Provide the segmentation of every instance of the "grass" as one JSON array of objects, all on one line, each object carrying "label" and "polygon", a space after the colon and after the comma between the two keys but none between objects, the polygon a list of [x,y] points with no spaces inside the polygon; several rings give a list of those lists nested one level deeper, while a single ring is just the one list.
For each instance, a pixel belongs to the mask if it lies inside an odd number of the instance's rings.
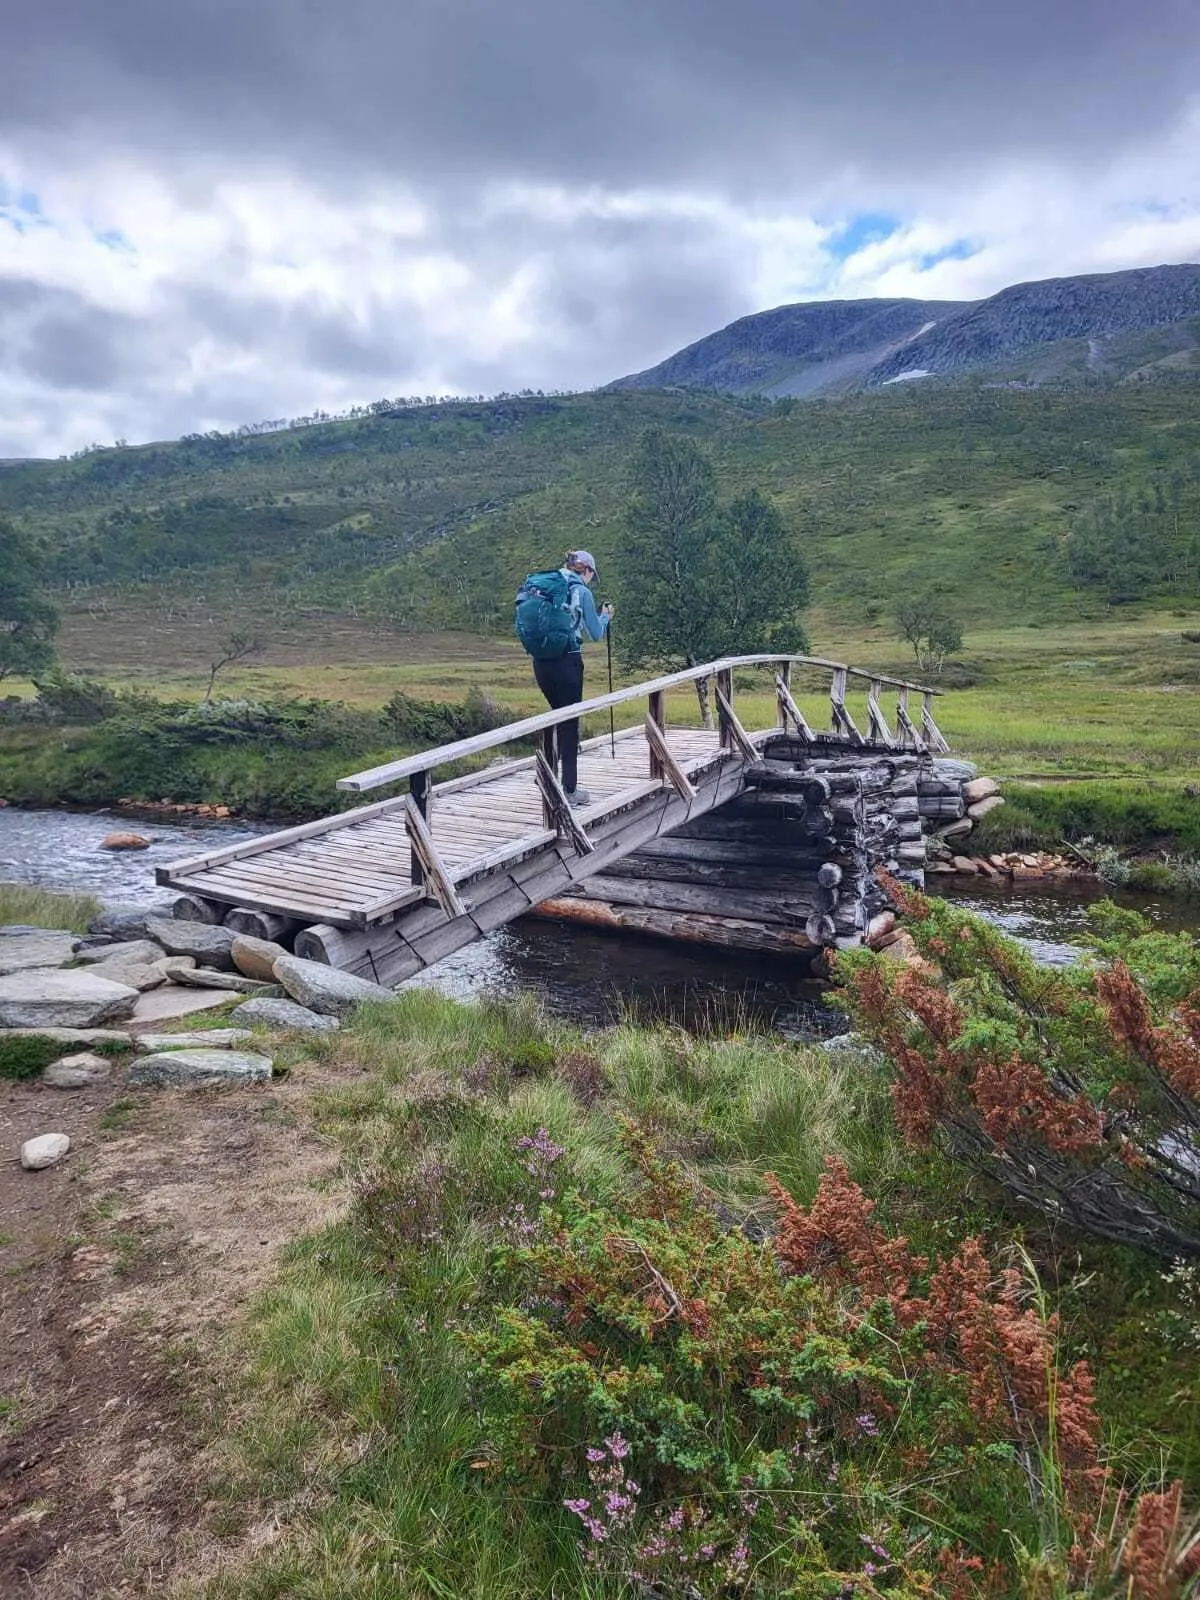
[{"label": "grass", "polygon": [[[811,1199],[825,1156],[837,1153],[920,1247],[945,1249],[972,1229],[1003,1243],[1023,1236],[995,1202],[950,1168],[931,1169],[902,1150],[891,1129],[885,1073],[870,1062],[749,1034],[695,1038],[677,1029],[622,1026],[592,1036],[542,1014],[530,1000],[463,1005],[419,989],[388,1005],[362,1007],[339,1034],[287,1046],[287,1060],[300,1075],[307,1059],[358,1069],[352,1086],[313,1095],[317,1127],[340,1146],[354,1197],[341,1222],[292,1246],[277,1284],[259,1301],[231,1351],[230,1405],[235,1417],[212,1498],[223,1529],[283,1507],[281,1537],[253,1558],[197,1582],[187,1592],[211,1600],[354,1600],[386,1596],[526,1600],[533,1595],[614,1596],[579,1560],[574,1529],[552,1504],[519,1502],[493,1474],[460,1333],[487,1314],[491,1252],[530,1201],[529,1178],[513,1151],[516,1140],[542,1127],[565,1151],[566,1177],[600,1206],[618,1198],[630,1180],[618,1133],[621,1118],[635,1118],[715,1196],[730,1221],[752,1227],[767,1214],[761,1175],[774,1169],[801,1201]],[[1068,1312],[1073,1351],[1101,1358],[1101,1387],[1118,1420],[1114,1443],[1132,1474],[1155,1458],[1168,1476],[1191,1446],[1179,1426],[1180,1397],[1194,1380],[1179,1339],[1177,1299],[1151,1267],[1123,1256],[1118,1263],[1039,1237],[1035,1249],[1055,1261],[1055,1298]],[[1105,1339],[1114,1353],[1112,1374],[1104,1368]]]},{"label": "grass", "polygon": [[55,893],[20,884],[0,884],[0,926],[23,925],[85,933],[91,921],[100,914],[100,902],[91,895]]}]

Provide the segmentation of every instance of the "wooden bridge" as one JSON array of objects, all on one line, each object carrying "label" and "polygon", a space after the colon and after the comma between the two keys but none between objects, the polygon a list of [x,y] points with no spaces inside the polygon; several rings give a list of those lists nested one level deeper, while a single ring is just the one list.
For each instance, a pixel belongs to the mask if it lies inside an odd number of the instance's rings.
[{"label": "wooden bridge", "polygon": [[[337,787],[359,793],[407,781],[406,794],[158,868],[157,879],[201,903],[208,915],[257,912],[287,928],[298,953],[392,985],[538,906],[603,875],[617,863],[746,794],[748,789],[793,771],[801,782],[830,784],[804,772],[812,764],[827,770],[835,752],[860,763],[890,752],[916,757],[948,749],[933,716],[933,689],[843,664],[805,656],[747,655],[697,666],[346,777]],[[581,744],[578,780],[592,797],[585,809],[570,808],[555,771],[555,730],[562,722],[640,700],[647,704],[643,725]],[[735,706],[735,679],[764,670],[773,691],[776,719],[767,729],[747,730]],[[668,723],[667,696],[688,690],[695,714],[695,685],[704,680],[717,709],[715,730]],[[434,784],[434,772],[519,741],[540,741],[536,753]],[[800,708],[799,678],[827,678],[829,729],[815,729]],[[818,941],[837,937],[834,920],[817,922]],[[886,689],[897,694],[891,722],[881,700]],[[860,711],[847,702],[851,688],[864,698]],[[779,745],[784,762],[770,760]]]}]

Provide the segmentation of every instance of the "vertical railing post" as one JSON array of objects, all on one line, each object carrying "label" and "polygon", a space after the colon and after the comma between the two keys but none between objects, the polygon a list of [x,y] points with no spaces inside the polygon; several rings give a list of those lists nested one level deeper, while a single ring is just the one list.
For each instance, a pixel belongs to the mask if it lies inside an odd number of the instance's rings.
[{"label": "vertical railing post", "polygon": [[[666,727],[665,696],[663,691],[655,691],[648,696],[648,717],[665,737]],[[661,781],[665,774],[664,765],[654,742],[648,742],[649,765],[649,773],[652,780]]]},{"label": "vertical railing post", "polygon": [[941,732],[934,718],[932,706],[933,697],[931,692],[925,690],[923,694],[922,713],[922,732],[931,749],[938,752],[948,752],[950,747]]},{"label": "vertical railing post", "polygon": [[[722,750],[731,750],[734,745],[734,735],[720,698],[718,698],[719,745]],[[733,704],[733,672],[731,668],[721,668],[716,675],[717,686],[719,697],[723,695],[725,703],[732,708]]]},{"label": "vertical railing post", "polygon": [[837,667],[833,672],[830,689],[831,715],[831,730],[836,734],[843,734],[845,716],[844,705],[847,682],[847,673],[845,667]]},{"label": "vertical railing post", "polygon": [[879,697],[882,691],[882,683],[878,680],[870,680],[868,692],[868,705],[869,735],[872,740],[891,747],[895,742],[879,702]]},{"label": "vertical railing post", "polygon": [[[552,726],[542,731],[542,752],[552,772],[558,773],[556,727]],[[547,828],[557,828],[557,820],[553,809],[544,791],[542,797],[543,825]]]},{"label": "vertical railing post", "polygon": [[[431,824],[433,794],[429,771],[422,771],[411,775],[409,782],[409,788],[412,799],[427,826]],[[425,881],[425,873],[419,858],[415,850],[410,850],[410,877],[414,886],[422,886]]]},{"label": "vertical railing post", "polygon": [[786,660],[782,664],[777,677],[777,726],[782,734],[787,735],[789,724],[789,718],[787,698],[790,694],[792,665],[791,660]]}]

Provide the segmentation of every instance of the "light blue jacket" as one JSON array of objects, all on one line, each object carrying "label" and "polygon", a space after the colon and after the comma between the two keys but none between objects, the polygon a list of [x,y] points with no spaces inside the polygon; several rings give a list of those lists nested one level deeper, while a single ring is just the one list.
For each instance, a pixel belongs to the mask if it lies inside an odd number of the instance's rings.
[{"label": "light blue jacket", "polygon": [[568,582],[570,607],[575,621],[575,643],[572,651],[581,651],[584,630],[593,642],[601,640],[607,632],[610,618],[598,611],[589,588],[576,573],[565,567],[559,569]]}]

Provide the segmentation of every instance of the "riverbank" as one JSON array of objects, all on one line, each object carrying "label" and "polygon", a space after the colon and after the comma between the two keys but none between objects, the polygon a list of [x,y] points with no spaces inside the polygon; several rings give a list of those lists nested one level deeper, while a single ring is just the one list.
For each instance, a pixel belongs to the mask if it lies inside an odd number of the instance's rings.
[{"label": "riverbank", "polygon": [[[792,1044],[747,1030],[586,1029],[553,1019],[529,1001],[465,1005],[419,990],[351,1017],[340,1033],[314,1041],[273,1037],[274,1081],[212,1094],[129,1089],[117,1074],[103,1092],[68,1095],[29,1084],[3,1086],[7,1122],[68,1116],[76,1146],[65,1165],[44,1173],[5,1172],[4,1215],[21,1223],[0,1247],[6,1501],[0,1516],[0,1575],[61,1600],[81,1589],[143,1592],[152,1581],[193,1600],[335,1593],[520,1600],[555,1591],[605,1600],[627,1595],[642,1560],[667,1594],[684,1580],[702,1597],[788,1592],[1022,1596],[1110,1592],[1099,1573],[1115,1559],[1115,1494],[1200,1475],[1194,1287],[1186,1273],[1040,1221],[979,1177],[905,1146],[892,1120],[890,1070],[882,1056]],[[905,1379],[889,1374],[896,1343],[853,1280],[855,1228],[889,1260],[888,1292],[901,1280],[900,1232],[938,1268],[977,1235],[983,1261],[1013,1269],[1021,1297],[971,1324],[983,1362],[1009,1360],[999,1331],[1010,1325],[1050,1370],[1062,1403],[1080,1404],[1078,1361],[1090,1366],[1111,1539],[1071,1546],[1075,1502],[1044,1465],[1081,1447],[1035,1411],[1013,1445],[1005,1407],[975,1412],[969,1373],[924,1364],[932,1340],[903,1332]],[[774,1268],[782,1205],[763,1185],[769,1171],[804,1209],[823,1191],[849,1256],[790,1278]],[[845,1163],[845,1179],[820,1190],[829,1159]],[[856,1212],[854,1183],[876,1203]]]}]

